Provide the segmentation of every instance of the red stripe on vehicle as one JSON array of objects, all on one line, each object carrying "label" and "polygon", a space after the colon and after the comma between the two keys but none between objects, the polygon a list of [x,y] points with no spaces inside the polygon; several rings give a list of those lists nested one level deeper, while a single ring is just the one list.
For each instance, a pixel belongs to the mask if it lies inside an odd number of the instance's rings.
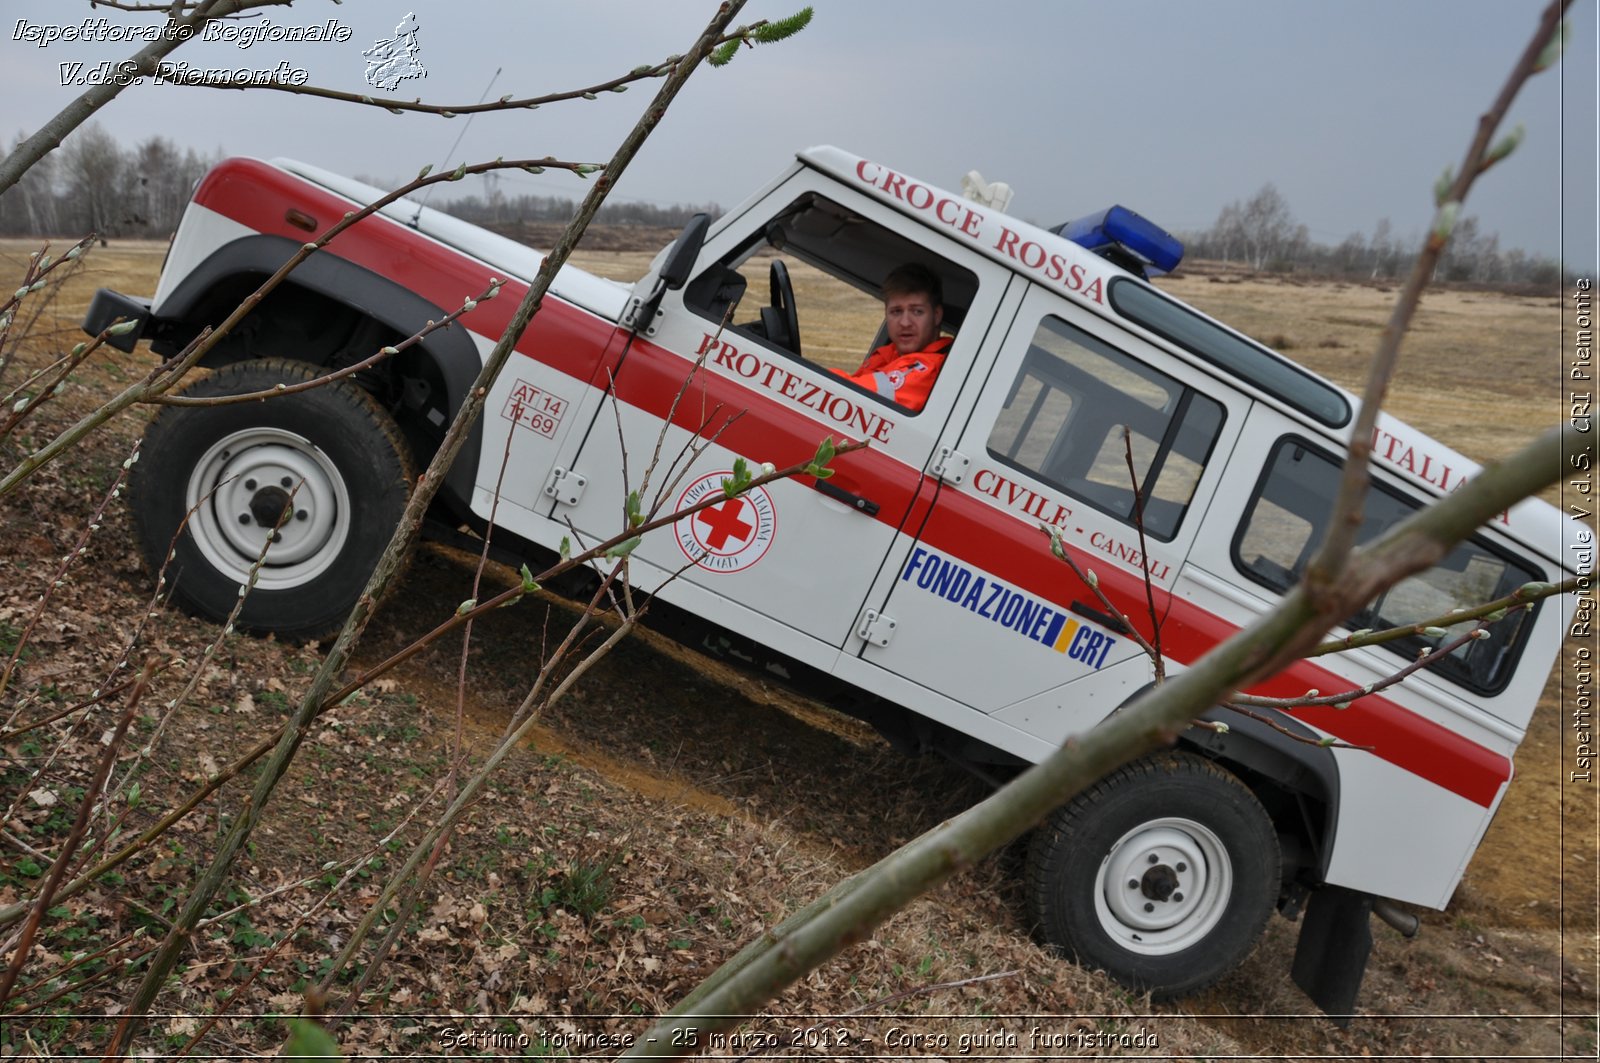
[{"label": "red stripe on vehicle", "polygon": [[[484,291],[494,273],[489,266],[389,219],[374,215],[336,237],[321,254],[332,254],[386,277],[449,312]],[[197,189],[194,201],[257,231],[304,242],[305,231],[293,228],[284,217],[286,202],[312,215],[325,230],[350,210],[352,202],[277,168],[255,160],[232,159],[212,170]],[[615,325],[551,295],[539,309],[539,328],[527,330],[517,344],[517,350],[585,383],[604,387],[606,376],[600,359]],[[503,332],[530,285],[516,278],[500,277],[505,283],[496,299],[481,302],[459,320],[474,332],[494,339]],[[599,343],[597,329],[605,330]]]},{"label": "red stripe on vehicle", "polygon": [[[1030,523],[947,485],[930,511],[934,490],[920,470],[872,448],[837,458],[834,484],[880,503],[878,521],[913,532],[926,513],[923,542],[1066,609],[1074,599],[1096,607],[1088,588],[1074,589],[1071,573],[1050,555],[1045,534]],[[1379,695],[1371,695],[1342,710],[1306,707],[1288,713],[1349,744],[1373,747],[1373,755],[1487,808],[1512,774],[1511,760]],[[672,414],[675,424],[692,432],[703,427],[708,412],[719,407],[725,417],[744,411],[723,429],[719,444],[750,459],[782,466],[808,459],[829,425],[707,368]],[[485,265],[388,219],[364,223],[335,239],[328,252],[367,267],[449,310],[481,292],[489,277]],[[230,160],[204,178],[194,200],[259,232],[304,240],[281,214],[285,199],[328,225],[351,208],[348,201],[274,167],[251,160]],[[615,362],[601,357],[616,332],[613,324],[552,296],[541,309],[536,325],[518,342],[517,351],[591,386],[603,387]],[[689,365],[686,357],[637,339],[617,380],[619,399],[653,416],[667,417]],[[1241,628],[1157,587],[1157,608],[1167,612],[1162,631],[1163,652],[1178,663],[1190,664]],[[1068,545],[1080,567],[1095,568],[1101,587],[1147,637],[1150,633],[1142,578],[1105,557]],[[1250,692],[1289,698],[1312,688],[1331,693],[1349,688],[1351,682],[1309,661],[1299,661]],[[479,305],[464,318],[475,333],[495,337],[503,331],[528,284],[504,277],[500,298]]]},{"label": "red stripe on vehicle", "polygon": [[[1512,760],[1379,695],[1369,695],[1342,709],[1311,707],[1290,710],[1288,714],[1353,745],[1371,746],[1375,756],[1488,808],[1504,783],[1512,777]],[[963,492],[946,489],[934,510],[922,537],[932,548],[961,559],[984,557],[981,567],[1015,586],[1065,607],[1074,599],[1099,608],[1089,588],[1080,586],[1066,566],[1051,555],[1045,533]],[[1242,629],[1190,602],[1155,588],[1157,610],[1167,610],[1162,627],[1163,655],[1187,666]],[[1143,578],[1097,555],[1065,544],[1081,568],[1094,570],[1102,589],[1147,638],[1151,635]],[[1300,696],[1313,689],[1332,694],[1351,689],[1353,682],[1311,661],[1299,661],[1247,692],[1281,698]]]}]

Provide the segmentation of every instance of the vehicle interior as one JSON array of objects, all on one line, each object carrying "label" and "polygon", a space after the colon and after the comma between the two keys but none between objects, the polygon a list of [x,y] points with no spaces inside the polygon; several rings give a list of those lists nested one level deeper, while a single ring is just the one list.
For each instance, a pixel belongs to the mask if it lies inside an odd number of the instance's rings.
[{"label": "vehicle interior", "polygon": [[[816,193],[805,193],[749,235],[730,252],[691,281],[685,289],[685,303],[696,312],[741,334],[828,368],[854,369],[869,352],[883,343],[881,282],[893,269],[908,262],[920,262],[940,276],[944,290],[943,333],[956,335],[977,294],[975,274],[942,258],[921,245]],[[748,301],[752,288],[761,302],[752,307]]]}]

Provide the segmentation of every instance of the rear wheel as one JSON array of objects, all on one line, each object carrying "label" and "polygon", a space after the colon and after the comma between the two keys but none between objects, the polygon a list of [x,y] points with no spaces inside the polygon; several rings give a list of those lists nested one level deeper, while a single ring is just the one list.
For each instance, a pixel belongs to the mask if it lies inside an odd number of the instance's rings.
[{"label": "rear wheel", "polygon": [[[403,511],[410,483],[408,452],[388,414],[360,387],[344,378],[295,395],[214,407],[164,407],[148,429],[129,489],[145,561],[156,571],[173,550],[168,576],[174,602],[199,616],[221,620],[233,609],[253,567],[266,554],[237,621],[242,628],[301,640],[320,638],[335,632],[364,588]],[[193,397],[227,396],[305,382],[324,372],[319,367],[279,358],[228,365],[200,379],[181,393]]]},{"label": "rear wheel", "polygon": [[1111,774],[1058,811],[1032,838],[1027,869],[1029,912],[1046,941],[1088,966],[1100,968],[1127,985],[1167,1000],[1200,990],[1231,970],[1251,951],[1277,901],[1280,855],[1274,825],[1252,793],[1235,777],[1204,758],[1178,753],[1138,761]]}]

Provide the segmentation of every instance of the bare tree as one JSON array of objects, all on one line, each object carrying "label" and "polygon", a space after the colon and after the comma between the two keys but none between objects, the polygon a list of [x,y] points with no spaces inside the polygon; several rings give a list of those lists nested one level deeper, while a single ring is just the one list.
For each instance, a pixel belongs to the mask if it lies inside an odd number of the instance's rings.
[{"label": "bare tree", "polygon": [[127,163],[130,211],[144,235],[166,235],[175,229],[187,201],[190,189],[207,166],[191,149],[185,157],[172,141],[160,136],[153,136],[137,145]]},{"label": "bare tree", "polygon": [[1369,255],[1369,250],[1366,235],[1358,231],[1349,234],[1333,252],[1333,264],[1335,269],[1342,273],[1354,273],[1362,269]]},{"label": "bare tree", "polygon": [[[23,176],[16,186],[0,195],[0,231],[45,234],[57,232],[62,228],[58,222],[56,189],[57,159],[52,156],[44,158]],[[14,145],[21,145],[25,138],[19,132]]]},{"label": "bare tree", "polygon": [[1252,269],[1259,271],[1286,252],[1294,241],[1296,234],[1295,224],[1287,201],[1272,183],[1268,182],[1239,208],[1239,232],[1246,257]]},{"label": "bare tree", "polygon": [[1223,262],[1231,262],[1235,254],[1243,254],[1245,246],[1242,212],[1239,202],[1235,201],[1223,207],[1212,229],[1209,237],[1220,249]]},{"label": "bare tree", "polygon": [[165,30],[116,68],[127,72],[90,88],[31,135],[21,139],[0,163],[0,194],[9,189],[38,162],[60,145],[66,137],[117,96],[139,76],[152,76],[164,58],[185,41],[201,33],[208,23],[264,7],[288,6],[293,0],[173,0],[168,3],[118,2],[99,1],[97,5],[141,12],[165,12],[168,20]]},{"label": "bare tree", "polygon": [[1369,243],[1371,262],[1371,279],[1389,276],[1397,255],[1390,219],[1386,217],[1379,220]]},{"label": "bare tree", "polygon": [[60,156],[60,168],[64,190],[79,213],[72,220],[75,229],[97,233],[102,239],[109,235],[119,235],[130,219],[122,194],[126,169],[122,153],[114,138],[97,123],[92,123],[79,130],[65,145]]}]

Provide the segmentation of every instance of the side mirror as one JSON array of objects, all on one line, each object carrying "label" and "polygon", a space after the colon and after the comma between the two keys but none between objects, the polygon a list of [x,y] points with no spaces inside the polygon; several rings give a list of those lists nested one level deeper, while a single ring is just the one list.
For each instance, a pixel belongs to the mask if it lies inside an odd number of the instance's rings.
[{"label": "side mirror", "polygon": [[697,213],[687,224],[675,242],[659,276],[659,283],[663,290],[678,290],[686,283],[703,244],[710,220],[706,213]]},{"label": "side mirror", "polygon": [[647,295],[638,286],[621,322],[637,332],[650,330],[663,297],[667,291],[681,289],[686,283],[702,248],[709,224],[709,216],[703,212],[692,217],[670,249]]}]

